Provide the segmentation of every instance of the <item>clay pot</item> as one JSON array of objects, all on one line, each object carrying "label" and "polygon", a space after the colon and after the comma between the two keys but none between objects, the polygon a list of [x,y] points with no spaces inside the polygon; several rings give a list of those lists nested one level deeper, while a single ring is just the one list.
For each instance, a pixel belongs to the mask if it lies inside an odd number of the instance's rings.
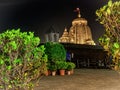
[{"label": "clay pot", "polygon": [[63,76],[65,75],[65,70],[59,70],[60,75]]},{"label": "clay pot", "polygon": [[70,69],[71,74],[75,73],[74,72],[73,68],[71,71]]}]

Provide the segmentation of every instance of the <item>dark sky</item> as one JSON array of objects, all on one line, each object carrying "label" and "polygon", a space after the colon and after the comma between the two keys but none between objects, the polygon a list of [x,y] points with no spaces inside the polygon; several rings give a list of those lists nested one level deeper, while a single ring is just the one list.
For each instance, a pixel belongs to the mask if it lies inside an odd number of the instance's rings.
[{"label": "dark sky", "polygon": [[[21,28],[22,31],[31,31],[35,32],[35,35],[40,37],[42,42],[44,41],[44,34],[48,31],[51,26],[58,32],[60,32],[60,36],[61,35],[65,27],[70,28],[72,20],[76,18],[77,17],[77,13],[73,12],[75,8],[79,7],[81,12],[81,16],[86,19],[88,20],[88,24],[90,27],[92,32],[93,38],[97,44],[98,40],[98,38],[103,34],[104,30],[104,28],[96,20],[96,18],[95,11],[108,2],[108,0],[0,0],[0,32],[2,32],[6,30],[6,29]],[[118,0],[112,0],[115,1],[120,1]]]}]

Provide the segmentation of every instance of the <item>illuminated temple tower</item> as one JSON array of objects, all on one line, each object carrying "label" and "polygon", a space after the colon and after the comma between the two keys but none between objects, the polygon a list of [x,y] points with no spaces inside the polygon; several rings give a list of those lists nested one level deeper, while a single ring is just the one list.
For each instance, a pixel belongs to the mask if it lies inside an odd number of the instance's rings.
[{"label": "illuminated temple tower", "polygon": [[69,33],[65,27],[65,29],[62,36],[59,40],[59,42],[66,43],[82,44],[95,45],[94,41],[93,41],[91,32],[90,28],[87,24],[87,20],[83,18],[81,18],[80,11],[78,7],[76,10],[78,13],[78,18],[77,18],[72,21],[72,26],[70,28]]}]

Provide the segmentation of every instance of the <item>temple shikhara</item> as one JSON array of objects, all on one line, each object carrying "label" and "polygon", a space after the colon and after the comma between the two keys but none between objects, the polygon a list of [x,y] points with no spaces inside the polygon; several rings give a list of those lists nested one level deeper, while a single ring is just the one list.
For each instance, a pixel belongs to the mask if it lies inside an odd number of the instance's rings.
[{"label": "temple shikhara", "polygon": [[78,17],[72,21],[72,25],[68,31],[66,27],[65,29],[62,36],[59,38],[59,42],[63,43],[67,43],[80,44],[95,45],[95,43],[92,38],[92,35],[90,27],[86,24],[88,23],[87,20],[85,18],[81,18],[80,11],[79,7],[78,9],[77,7],[76,12],[78,12]]}]

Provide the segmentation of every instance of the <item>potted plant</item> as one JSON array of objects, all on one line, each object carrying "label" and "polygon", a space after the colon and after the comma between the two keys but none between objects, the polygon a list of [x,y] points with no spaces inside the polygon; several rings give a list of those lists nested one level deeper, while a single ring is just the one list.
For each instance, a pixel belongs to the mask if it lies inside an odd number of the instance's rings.
[{"label": "potted plant", "polygon": [[53,77],[54,75],[55,77],[56,73],[57,67],[54,63],[52,66],[51,64],[49,68]]},{"label": "potted plant", "polygon": [[[48,42],[44,44],[46,49],[45,48],[45,52],[48,56],[48,63],[50,63],[50,65],[57,64],[57,62],[61,61],[64,62],[66,61],[66,51],[63,45],[57,42]],[[58,68],[58,65],[57,66]]]},{"label": "potted plant", "polygon": [[73,69],[77,66],[72,62],[67,62],[68,66],[67,67],[67,73],[68,75],[73,74],[74,70]]},{"label": "potted plant", "polygon": [[67,62],[63,61],[58,61],[57,64],[57,66],[59,70],[60,75],[63,75],[61,76],[65,75],[65,70],[66,70],[68,65]]},{"label": "potted plant", "polygon": [[50,67],[50,63],[48,61],[47,63],[47,67],[44,73],[45,76],[47,76],[51,75]]}]

